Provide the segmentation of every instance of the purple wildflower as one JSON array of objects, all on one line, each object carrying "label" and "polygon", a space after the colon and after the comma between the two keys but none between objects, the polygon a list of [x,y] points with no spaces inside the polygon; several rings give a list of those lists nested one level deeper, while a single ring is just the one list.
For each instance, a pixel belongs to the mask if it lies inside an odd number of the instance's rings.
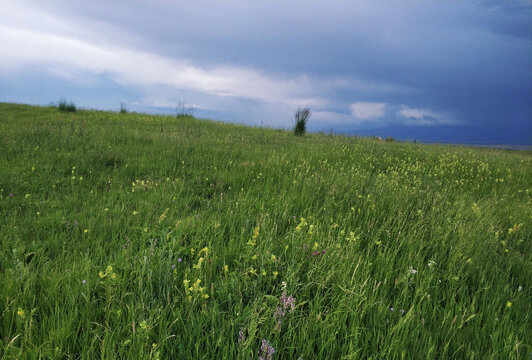
[{"label": "purple wildflower", "polygon": [[275,351],[274,347],[265,339],[263,339],[262,342],[258,359],[261,360],[271,360]]},{"label": "purple wildflower", "polygon": [[84,280],[83,279],[82,284],[86,284],[86,280]]},{"label": "purple wildflower", "polygon": [[178,262],[182,262],[182,258],[178,258]]},{"label": "purple wildflower", "polygon": [[12,197],[14,196],[13,193],[10,193],[9,196]]},{"label": "purple wildflower", "polygon": [[175,264],[172,264],[171,269],[174,270],[175,270],[176,266]]},{"label": "purple wildflower", "polygon": [[286,296],[286,292],[284,290],[279,301],[281,303],[279,304],[274,312],[274,317],[277,321],[277,330],[280,330],[282,321],[282,319],[286,314],[291,312],[295,309],[295,305],[296,299],[292,296]]}]

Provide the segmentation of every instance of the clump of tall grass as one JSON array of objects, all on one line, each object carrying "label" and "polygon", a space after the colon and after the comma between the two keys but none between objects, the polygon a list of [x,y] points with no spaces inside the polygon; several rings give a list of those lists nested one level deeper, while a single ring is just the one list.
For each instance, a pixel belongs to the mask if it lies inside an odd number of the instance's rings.
[{"label": "clump of tall grass", "polygon": [[179,103],[176,108],[176,118],[183,118],[194,117],[195,110],[196,110],[194,106],[189,106],[187,105],[183,102],[179,102]]},{"label": "clump of tall grass", "polygon": [[304,107],[304,108],[299,107],[296,112],[295,115],[295,123],[293,131],[295,136],[301,136],[305,134],[306,132],[306,124],[311,113],[309,108],[308,107]]},{"label": "clump of tall grass", "polygon": [[58,105],[57,106],[60,112],[76,112],[76,108],[75,104],[71,101],[70,103],[67,103],[66,100],[62,99],[58,101]]},{"label": "clump of tall grass", "polygon": [[120,106],[120,114],[127,114],[128,112],[127,108],[124,103],[121,103]]}]

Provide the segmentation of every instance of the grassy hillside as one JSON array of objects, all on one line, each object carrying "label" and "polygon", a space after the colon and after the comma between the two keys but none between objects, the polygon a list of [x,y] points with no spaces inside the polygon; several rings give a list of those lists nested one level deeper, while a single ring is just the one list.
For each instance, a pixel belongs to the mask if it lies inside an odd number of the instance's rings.
[{"label": "grassy hillside", "polygon": [[298,138],[286,131],[242,127],[193,119],[93,111],[61,112],[57,109],[0,103],[0,358],[257,359],[401,359],[449,358],[488,359],[528,359],[532,350],[532,153],[407,144],[313,134]]}]

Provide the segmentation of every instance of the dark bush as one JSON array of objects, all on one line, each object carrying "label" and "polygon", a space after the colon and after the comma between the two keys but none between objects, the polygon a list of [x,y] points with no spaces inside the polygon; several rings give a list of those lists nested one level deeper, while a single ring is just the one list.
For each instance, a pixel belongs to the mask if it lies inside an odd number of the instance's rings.
[{"label": "dark bush", "polygon": [[70,103],[67,103],[66,100],[62,99],[58,101],[58,107],[59,111],[64,112],[76,112],[76,108],[75,104],[71,101]]},{"label": "dark bush", "polygon": [[295,136],[301,136],[305,134],[306,132],[306,125],[307,121],[310,116],[311,113],[309,108],[305,107],[306,108],[298,108],[295,114],[295,125],[293,130]]}]

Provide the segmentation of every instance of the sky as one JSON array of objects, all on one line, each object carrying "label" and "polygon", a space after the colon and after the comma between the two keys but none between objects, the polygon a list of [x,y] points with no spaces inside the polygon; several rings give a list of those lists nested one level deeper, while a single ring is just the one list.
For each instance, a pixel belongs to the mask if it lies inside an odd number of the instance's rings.
[{"label": "sky", "polygon": [[532,145],[532,1],[334,1],[328,0],[166,1],[104,0],[44,1],[0,0],[0,101],[44,105],[64,99],[84,108],[118,110],[123,103],[130,111],[175,114],[177,108],[192,108],[196,117],[274,128],[292,128],[296,109],[305,105],[312,110],[307,130],[365,136],[370,135],[428,142],[485,144]]}]

